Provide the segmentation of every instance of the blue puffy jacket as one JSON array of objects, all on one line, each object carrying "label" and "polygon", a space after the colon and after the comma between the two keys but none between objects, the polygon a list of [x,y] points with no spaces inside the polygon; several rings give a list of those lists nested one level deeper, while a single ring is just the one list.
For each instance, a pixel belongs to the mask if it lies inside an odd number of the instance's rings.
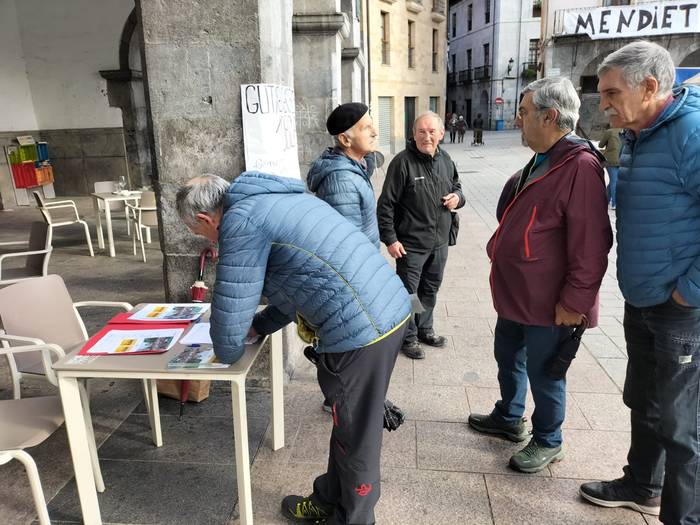
[{"label": "blue puffy jacket", "polygon": [[640,308],[667,302],[675,287],[689,304],[700,308],[700,90],[694,87],[683,87],[673,91],[674,100],[648,128],[641,130],[638,138],[627,129],[623,136],[623,146],[620,157],[620,171],[617,186],[617,228],[618,248],[617,271],[620,288],[627,302]]},{"label": "blue puffy jacket", "polygon": [[[211,335],[216,355],[224,362],[235,362],[244,352],[244,339],[252,323],[260,334],[269,334],[281,328],[300,315],[308,326],[313,328],[317,337],[317,352],[343,352],[363,347],[385,336],[404,321],[410,313],[410,299],[401,281],[377,249],[362,233],[322,200],[305,193],[302,181],[255,172],[244,172],[231,185],[225,197],[223,215],[219,229],[219,258],[211,313]],[[262,312],[255,314],[262,294],[270,303]]]},{"label": "blue puffy jacket", "polygon": [[370,155],[365,158],[368,164],[367,169],[363,168],[358,162],[337,151],[333,148],[329,148],[312,164],[307,177],[307,185],[309,190],[328,203],[342,215],[358,228],[379,248],[380,244],[376,212],[376,200],[370,180],[374,167]]}]

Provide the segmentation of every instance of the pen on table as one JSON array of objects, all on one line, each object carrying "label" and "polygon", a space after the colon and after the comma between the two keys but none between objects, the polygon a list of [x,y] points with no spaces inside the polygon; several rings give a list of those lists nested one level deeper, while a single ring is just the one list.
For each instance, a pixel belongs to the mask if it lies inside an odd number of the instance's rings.
[{"label": "pen on table", "polygon": [[[185,379],[181,380],[180,389],[180,399],[179,416],[179,420],[181,420],[184,411],[184,407],[187,400],[189,394],[190,384],[190,380]],[[199,348],[200,344],[192,344],[187,346],[189,348]]]}]

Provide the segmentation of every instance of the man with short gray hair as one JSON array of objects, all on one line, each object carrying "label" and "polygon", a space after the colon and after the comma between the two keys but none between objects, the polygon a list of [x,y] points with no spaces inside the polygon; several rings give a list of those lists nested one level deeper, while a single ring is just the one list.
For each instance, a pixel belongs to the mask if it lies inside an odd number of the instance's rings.
[{"label": "man with short gray hair", "polygon": [[413,128],[413,135],[404,151],[397,154],[389,165],[382,191],[377,206],[380,239],[387,247],[389,254],[396,259],[396,271],[410,293],[417,294],[424,311],[415,314],[408,325],[402,351],[410,359],[423,359],[425,355],[420,343],[435,347],[444,347],[447,343],[447,338],[435,334],[433,327],[433,311],[446,264],[451,230],[456,234],[455,224],[458,216],[452,211],[463,206],[465,201],[456,167],[447,153],[438,146],[445,133],[444,122],[435,112],[425,112],[416,118]]},{"label": "man with short gray hair", "polygon": [[[331,403],[333,419],[327,470],[315,480],[311,496],[287,496],[282,502],[282,513],[291,520],[321,523],[369,525],[375,523],[374,508],[380,496],[380,459],[385,396],[411,308],[407,292],[391,267],[365,234],[321,200],[306,193],[304,184],[299,180],[257,172],[244,172],[230,184],[213,174],[193,178],[180,188],[176,197],[177,210],[191,231],[219,243],[219,256],[212,302],[210,334],[215,354],[223,362],[234,363],[245,353],[245,336],[268,335],[295,321],[301,338],[312,345],[318,358],[317,379],[324,395]],[[256,313],[262,294],[269,300],[266,307]]]},{"label": "man with short gray hair", "polygon": [[624,128],[617,190],[617,278],[625,301],[624,326],[628,360],[623,399],[631,411],[631,442],[623,477],[612,481],[584,483],[580,490],[582,496],[593,503],[608,507],[629,507],[645,513],[658,514],[664,524],[700,524],[700,442],[698,419],[700,415],[700,196],[700,90],[690,85],[672,89],[675,71],[673,60],[666,49],[652,42],[639,41],[627,45],[606,57],[598,69],[601,111],[608,115],[612,128]]},{"label": "man with short gray hair", "polygon": [[574,134],[580,102],[571,81],[563,78],[546,78],[531,83],[524,89],[515,124],[521,129],[523,140],[535,153],[529,162],[506,183],[497,206],[498,227],[487,245],[487,252],[492,264],[490,280],[494,307],[498,314],[494,343],[501,397],[490,414],[470,414],[468,422],[473,429],[486,434],[503,436],[515,442],[525,441],[529,436],[523,420],[528,379],[535,404],[532,435],[529,444],[510,458],[511,468],[526,473],[539,472],[552,462],[563,459],[561,426],[565,418],[565,379],[551,374],[550,367],[557,358],[560,344],[579,325],[595,326],[597,322],[598,291],[607,267],[607,256],[612,244],[601,155],[593,145]]}]

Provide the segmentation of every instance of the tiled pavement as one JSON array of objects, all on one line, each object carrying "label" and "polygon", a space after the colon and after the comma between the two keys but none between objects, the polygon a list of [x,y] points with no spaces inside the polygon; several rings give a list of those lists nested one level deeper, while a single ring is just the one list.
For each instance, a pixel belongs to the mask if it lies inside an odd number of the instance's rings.
[{"label": "tiled pavement", "polygon": [[[382,496],[377,508],[378,524],[655,524],[659,521],[629,510],[596,508],[578,499],[578,484],[588,479],[619,477],[629,442],[629,415],[620,398],[626,362],[621,321],[623,304],[616,285],[613,252],[601,295],[601,327],[589,331],[570,372],[564,433],[566,458],[537,475],[520,475],[507,468],[507,460],[519,445],[473,433],[465,424],[469,411],[488,411],[499,395],[492,350],[494,318],[488,286],[489,264],[483,249],[495,226],[494,208],[503,183],[529,156],[515,132],[487,133],[483,148],[447,144],[446,149],[457,163],[469,202],[461,211],[460,243],[452,249],[436,312],[436,330],[450,338],[445,349],[429,349],[423,362],[399,356],[388,396],[408,412],[408,422],[397,432],[385,433],[382,461]],[[103,381],[93,389],[93,408],[107,490],[99,499],[104,521],[112,523],[237,523],[229,399],[225,388],[217,388],[209,400],[190,409],[181,423],[174,415],[177,404],[161,398],[165,446],[157,450],[149,443],[147,422],[136,385]],[[285,389],[287,447],[279,452],[271,452],[265,392],[254,390],[248,392],[255,523],[288,523],[279,515],[279,503],[284,494],[309,492],[313,478],[325,468],[331,422],[320,408],[321,397],[311,366],[302,360]],[[74,523],[80,519],[63,430],[34,451],[50,502],[50,512],[54,520]],[[11,464],[0,467],[3,478],[17,480],[0,487],[0,522],[22,523],[31,521],[31,506],[21,499],[30,497],[20,467]],[[116,260],[140,270],[149,284],[138,289],[140,294],[159,294],[159,264],[134,267],[125,241]],[[73,269],[76,257],[57,258],[55,269],[65,273],[76,300],[88,298],[90,290]],[[110,298],[139,301],[123,289],[114,289]],[[80,256],[80,264],[117,264],[101,256],[91,262]],[[0,396],[8,396],[6,377],[0,373]]]}]

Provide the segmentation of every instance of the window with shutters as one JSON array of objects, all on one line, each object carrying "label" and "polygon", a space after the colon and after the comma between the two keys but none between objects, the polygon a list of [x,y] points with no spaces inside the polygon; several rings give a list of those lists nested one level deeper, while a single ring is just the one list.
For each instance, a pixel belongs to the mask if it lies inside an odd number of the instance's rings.
[{"label": "window with shutters", "polygon": [[390,26],[389,13],[381,11],[381,33],[382,37],[381,44],[381,52],[382,64],[390,65]]}]

